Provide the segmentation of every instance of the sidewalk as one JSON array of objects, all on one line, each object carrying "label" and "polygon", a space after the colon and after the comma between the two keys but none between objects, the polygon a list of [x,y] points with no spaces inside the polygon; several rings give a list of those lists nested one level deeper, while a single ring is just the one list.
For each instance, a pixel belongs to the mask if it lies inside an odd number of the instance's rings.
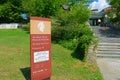
[{"label": "sidewalk", "polygon": [[[100,58],[98,56],[96,61],[101,73],[102,73],[104,80],[120,80],[120,58],[112,58],[108,57],[110,58],[104,58],[106,57]],[[94,26],[92,26],[92,28],[95,34],[97,35],[99,43],[112,43],[112,44],[116,43],[120,43],[120,30],[112,29],[114,28],[107,27],[107,31],[105,33],[104,31],[104,27]],[[119,47],[118,49],[120,49]]]},{"label": "sidewalk", "polygon": [[120,80],[120,59],[116,59],[104,58],[100,58],[98,59],[97,60],[97,64],[103,76],[104,80]]}]

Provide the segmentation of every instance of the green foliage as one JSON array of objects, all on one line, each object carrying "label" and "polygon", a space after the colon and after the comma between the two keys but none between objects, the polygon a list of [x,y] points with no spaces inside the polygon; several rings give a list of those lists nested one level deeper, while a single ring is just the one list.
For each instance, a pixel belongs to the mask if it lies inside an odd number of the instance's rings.
[{"label": "green foliage", "polygon": [[72,26],[70,25],[77,26],[82,23],[85,23],[87,20],[88,22],[88,20],[90,16],[90,12],[87,7],[86,7],[81,4],[82,5],[78,4],[73,4],[75,5],[71,6],[71,11],[66,11],[62,9],[61,9],[57,12],[56,16],[61,24],[61,26],[67,26],[65,25]]},{"label": "green foliage", "polygon": [[64,1],[65,3],[65,0],[28,0],[30,1],[24,0],[23,2],[23,6],[24,10],[27,10],[26,13],[27,11],[29,16],[34,16],[47,17],[54,16],[56,12],[60,9],[60,3],[61,5]]},{"label": "green foliage", "polygon": [[71,40],[66,40],[68,41],[65,40],[59,41],[59,45],[60,44],[64,47],[71,50],[75,50],[77,48],[78,40],[77,39],[73,39]]},{"label": "green foliage", "polygon": [[[86,24],[90,16],[90,12],[86,6],[84,6],[84,3],[88,0],[76,0],[73,5],[69,5],[70,7],[70,11],[66,11],[62,9],[63,8],[59,6],[63,4],[68,4],[69,0],[28,0],[30,1],[26,0],[6,0],[4,1],[2,0],[3,4],[1,2],[0,5],[0,22],[22,22],[22,19],[20,15],[22,13],[27,13],[29,17],[30,16],[46,17],[50,17],[52,16],[54,18],[53,23],[54,27],[52,27],[52,39],[57,42],[61,42],[65,43],[67,48],[75,50],[79,43],[82,44],[82,47],[79,48],[85,50],[88,48],[83,46],[87,46],[89,44],[84,44],[84,39],[86,43],[90,43],[91,39],[91,37],[89,37],[89,34],[93,34],[92,33]],[[26,30],[29,30],[29,27],[26,27]],[[80,1],[80,3],[77,2]],[[75,42],[73,41],[76,40]],[[67,42],[69,43],[66,43]]]},{"label": "green foliage", "polygon": [[[74,50],[74,54],[77,54],[77,56],[75,56],[75,57],[80,59],[84,61],[87,59],[87,51],[89,46],[91,42],[93,37],[93,33],[89,27],[86,23],[88,20],[90,16],[90,12],[87,7],[86,7],[81,4],[79,4],[75,3],[75,4],[71,6],[71,11],[67,11],[60,9],[56,15],[57,20],[53,21],[54,22],[53,25],[55,27],[52,27],[52,40],[59,43],[65,47],[69,49]],[[57,26],[55,25],[60,24]],[[56,22],[57,24],[54,23]]]},{"label": "green foliage", "polygon": [[9,0],[0,0],[0,4],[3,4]]},{"label": "green foliage", "polygon": [[22,17],[20,16],[20,12],[21,8],[20,7],[20,3],[17,1],[16,5],[15,2],[11,1],[12,2],[9,1],[5,3],[1,5],[0,6],[0,23],[11,22],[21,22],[22,21]]},{"label": "green foliage", "polygon": [[52,27],[52,40],[54,40],[58,42],[58,41],[63,40],[70,40],[75,38],[76,37],[77,37],[78,32],[79,34],[79,30],[78,30],[79,28],[80,27],[76,28],[73,26],[63,26],[65,27],[61,26],[56,26],[58,27]]},{"label": "green foliage", "polygon": [[89,46],[91,43],[93,39],[93,33],[90,28],[90,27],[86,25],[87,26],[84,25],[79,27],[82,27],[80,28],[80,32],[78,34],[78,38],[77,36],[78,40],[77,47],[74,51],[75,54],[80,54],[75,57],[82,59],[80,60],[86,61],[87,59],[87,55]]},{"label": "green foliage", "polygon": [[87,57],[88,49],[92,39],[92,36],[86,35],[82,35],[84,36],[81,36],[78,42],[78,44],[76,49],[74,53],[78,53],[77,54],[79,53],[79,56],[78,54],[79,58],[83,61],[86,61],[87,59]]},{"label": "green foliage", "polygon": [[115,13],[116,17],[111,19],[113,20],[111,21],[115,22],[120,21],[120,7],[119,3],[120,5],[120,0],[111,0],[110,5],[111,3],[113,10],[109,13],[113,13],[113,16]]},{"label": "green foliage", "polygon": [[81,60],[86,61],[87,59],[87,54],[88,48],[90,44],[93,39],[93,33],[90,28],[90,27],[86,25],[82,25],[76,28],[72,28],[74,29],[71,28],[61,27],[56,27],[52,29],[52,40],[59,43],[63,46],[69,49],[74,51],[74,54],[78,54],[76,55],[75,56],[75,57],[80,59]]}]

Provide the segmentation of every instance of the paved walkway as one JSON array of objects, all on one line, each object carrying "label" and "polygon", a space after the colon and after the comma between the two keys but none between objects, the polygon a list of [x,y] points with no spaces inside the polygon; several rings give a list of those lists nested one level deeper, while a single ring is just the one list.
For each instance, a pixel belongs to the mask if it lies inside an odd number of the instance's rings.
[{"label": "paved walkway", "polygon": [[[96,61],[97,61],[97,64],[103,76],[104,80],[120,80],[120,58],[118,58],[104,57],[100,58],[102,57],[98,57]],[[92,28],[95,33],[95,34],[98,38],[99,43],[112,43],[112,44],[116,43],[120,43],[120,30],[115,29],[113,28],[107,27],[107,31],[105,33],[104,31],[104,27],[94,26],[92,26]]]},{"label": "paved walkway", "polygon": [[116,59],[104,58],[98,58],[97,61],[98,66],[102,74],[103,74],[104,80],[120,80],[120,59]]}]

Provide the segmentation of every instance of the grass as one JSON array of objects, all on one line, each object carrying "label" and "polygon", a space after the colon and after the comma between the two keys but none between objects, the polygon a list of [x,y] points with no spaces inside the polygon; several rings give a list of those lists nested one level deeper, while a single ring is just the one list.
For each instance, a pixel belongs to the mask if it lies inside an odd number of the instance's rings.
[{"label": "grass", "polygon": [[72,57],[71,55],[72,51],[70,51],[57,44],[52,44],[52,54],[53,52],[52,56],[53,62],[52,60],[53,66],[53,71],[52,80],[103,80],[100,73],[99,72],[99,71],[95,64],[85,62],[81,62],[81,61],[77,59]]},{"label": "grass", "polygon": [[[29,76],[30,58],[30,47],[29,34],[25,31],[18,29],[16,30],[12,29],[14,30],[0,30],[0,80],[25,80],[31,76]],[[52,44],[52,75],[51,80],[103,80],[99,71],[96,65],[89,63],[85,62],[81,62],[81,61],[77,59],[72,57],[71,55],[72,51],[68,50],[57,44]]]},{"label": "grass", "polygon": [[1,60],[0,65],[0,80],[25,80],[23,74],[21,72],[21,68],[29,67],[30,62],[29,62],[30,60],[29,51],[30,53],[29,48],[29,35],[25,32],[21,30],[16,30],[12,29],[14,30],[0,30],[0,62]]}]

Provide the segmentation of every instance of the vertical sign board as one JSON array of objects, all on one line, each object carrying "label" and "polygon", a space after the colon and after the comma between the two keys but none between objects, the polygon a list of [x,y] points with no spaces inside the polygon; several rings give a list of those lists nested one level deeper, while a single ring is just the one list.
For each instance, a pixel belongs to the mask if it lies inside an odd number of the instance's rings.
[{"label": "vertical sign board", "polygon": [[47,18],[46,18],[30,17],[30,57],[31,61],[30,59],[31,67],[31,80],[44,80],[45,78],[49,78],[51,75],[51,20]]}]

